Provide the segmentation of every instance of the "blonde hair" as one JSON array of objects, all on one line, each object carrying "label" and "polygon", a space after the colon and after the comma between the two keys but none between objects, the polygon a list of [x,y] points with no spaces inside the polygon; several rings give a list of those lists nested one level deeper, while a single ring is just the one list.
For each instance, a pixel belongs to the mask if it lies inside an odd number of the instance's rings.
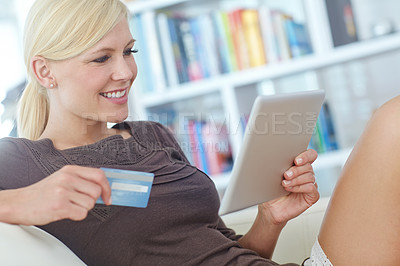
[{"label": "blonde hair", "polygon": [[24,39],[24,58],[28,76],[28,82],[23,94],[19,102],[18,119],[18,132],[19,136],[34,140],[38,139],[43,132],[47,124],[50,107],[46,88],[40,85],[35,76],[31,67],[31,60],[36,54],[50,60],[65,60],[76,56],[92,47],[110,31],[118,22],[123,17],[128,18],[128,11],[125,5],[118,0],[37,0],[33,5],[28,15],[25,26]]}]

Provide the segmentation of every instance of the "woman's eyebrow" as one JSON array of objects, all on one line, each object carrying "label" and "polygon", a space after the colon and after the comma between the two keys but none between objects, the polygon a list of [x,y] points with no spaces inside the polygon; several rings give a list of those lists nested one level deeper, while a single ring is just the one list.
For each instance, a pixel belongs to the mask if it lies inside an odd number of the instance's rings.
[{"label": "woman's eyebrow", "polygon": [[[93,52],[90,54],[95,54],[101,52],[108,51],[112,52],[116,50],[115,49],[110,47],[103,47],[105,48],[100,48],[100,49]],[[135,39],[131,39],[126,45],[125,47],[130,45],[134,43],[136,41]]]},{"label": "woman's eyebrow", "polygon": [[128,46],[136,42],[136,39],[131,39],[127,44],[126,46]]}]

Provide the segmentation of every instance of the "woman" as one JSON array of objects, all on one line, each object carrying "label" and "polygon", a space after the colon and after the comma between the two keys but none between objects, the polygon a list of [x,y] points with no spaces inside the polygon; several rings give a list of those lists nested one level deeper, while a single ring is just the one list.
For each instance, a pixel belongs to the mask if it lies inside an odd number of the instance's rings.
[{"label": "woman", "polygon": [[[128,28],[126,7],[117,0],[37,0],[29,13],[25,35],[25,59],[30,81],[21,100],[19,131],[24,138],[0,140],[0,189],[0,202],[8,202],[0,207],[0,220],[11,223],[38,225],[64,242],[87,264],[100,265],[162,264],[167,265],[221,265],[228,264],[249,265],[275,265],[270,259],[280,232],[288,220],[297,216],[317,201],[319,197],[311,164],[316,158],[316,151],[308,150],[297,157],[292,168],[287,171],[282,185],[290,192],[289,196],[262,204],[253,226],[245,236],[238,236],[224,225],[218,214],[219,200],[213,183],[205,174],[190,165],[172,135],[160,124],[149,122],[122,122],[128,116],[127,97],[137,72],[133,55],[134,42]],[[325,252],[334,265],[392,265],[399,261],[398,252],[400,245],[397,229],[400,218],[395,209],[400,200],[395,188],[400,186],[398,179],[397,152],[390,145],[397,147],[397,127],[390,122],[400,105],[397,99],[378,111],[347,164],[334,195],[319,237],[322,250],[316,242],[311,260],[326,259]],[[104,174],[98,167],[106,167],[151,172],[156,175],[148,207],[143,209],[94,204],[99,195],[110,205],[110,189]],[[107,128],[107,122],[118,122],[114,128]],[[390,125],[391,130],[379,130],[385,125]],[[376,169],[380,170],[379,180],[375,175]],[[379,158],[366,156],[380,153]],[[377,246],[372,244],[374,240],[380,242]],[[389,145],[390,137],[396,137]]]},{"label": "woman", "polygon": [[[41,228],[57,237],[73,250],[86,263],[96,265],[110,265],[153,264],[174,265],[189,264],[222,265],[232,263],[243,265],[251,264],[274,265],[270,258],[281,230],[287,221],[301,213],[317,201],[319,197],[311,164],[316,158],[316,151],[306,151],[296,158],[296,165],[287,171],[284,186],[292,195],[260,205],[258,215],[251,230],[243,237],[235,235],[233,231],[225,227],[218,214],[219,200],[214,184],[204,173],[191,166],[171,134],[159,124],[151,122],[121,122],[128,117],[128,93],[137,73],[134,57],[134,41],[128,27],[126,7],[119,0],[36,0],[29,14],[25,34],[25,58],[29,78],[29,82],[21,99],[19,117],[19,132],[24,138],[7,138],[0,141],[0,164],[2,197],[11,201],[9,209],[3,208],[3,222],[42,225]],[[101,195],[106,204],[110,204],[110,189],[101,167],[106,167],[151,172],[156,174],[148,207],[144,209],[115,206],[95,205],[96,199]],[[112,128],[107,128],[107,122],[119,123]]]}]

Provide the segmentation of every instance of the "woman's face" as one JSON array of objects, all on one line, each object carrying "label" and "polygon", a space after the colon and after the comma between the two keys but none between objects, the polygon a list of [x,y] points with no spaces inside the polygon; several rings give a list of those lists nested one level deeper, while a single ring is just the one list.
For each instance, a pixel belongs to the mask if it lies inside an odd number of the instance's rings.
[{"label": "woman's face", "polygon": [[75,120],[81,119],[105,122],[120,122],[127,118],[128,114],[128,95],[132,84],[137,74],[137,67],[131,51],[134,45],[134,41],[130,32],[126,18],[122,19],[116,26],[95,45],[83,53],[71,59],[49,63],[56,84],[56,88],[49,90],[50,102],[50,112],[57,112],[58,118]]}]

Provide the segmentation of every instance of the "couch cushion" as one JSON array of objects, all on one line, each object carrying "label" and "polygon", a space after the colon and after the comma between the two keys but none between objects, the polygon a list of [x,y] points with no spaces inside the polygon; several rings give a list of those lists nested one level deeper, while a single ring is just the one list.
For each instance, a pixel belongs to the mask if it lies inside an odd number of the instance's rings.
[{"label": "couch cushion", "polygon": [[[282,231],[278,240],[272,259],[279,263],[287,263],[289,262],[301,264],[305,258],[310,256],[312,246],[316,240],[330,197],[324,197],[302,214],[294,219],[290,220]],[[257,206],[223,216],[222,218],[227,226],[235,230],[237,234],[245,234],[250,229],[257,214]]]}]

